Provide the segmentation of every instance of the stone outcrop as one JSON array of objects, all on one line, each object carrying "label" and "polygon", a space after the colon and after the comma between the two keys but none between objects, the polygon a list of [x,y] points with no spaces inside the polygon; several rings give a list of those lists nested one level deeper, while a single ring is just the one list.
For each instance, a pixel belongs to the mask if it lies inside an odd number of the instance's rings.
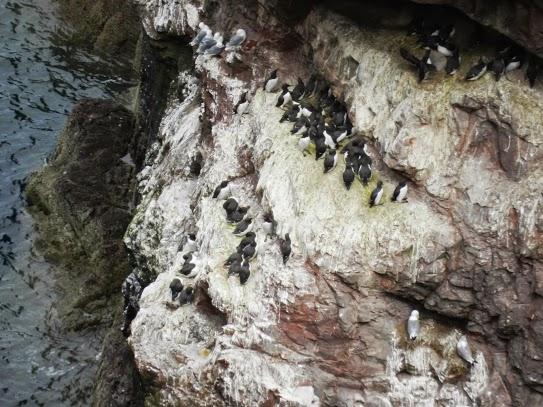
[{"label": "stone outcrop", "polygon": [[[139,369],[154,384],[158,401],[165,405],[269,405],[392,406],[401,405],[472,406],[527,406],[543,404],[542,355],[542,223],[541,192],[542,184],[541,87],[528,88],[518,70],[497,83],[490,75],[472,83],[459,79],[479,56],[477,49],[465,56],[460,75],[451,77],[439,73],[421,85],[398,55],[399,46],[412,45],[402,31],[359,25],[326,8],[301,3],[290,20],[282,2],[209,2],[138,0],[144,27],[153,40],[190,39],[201,17],[214,29],[227,33],[242,25],[250,35],[237,62],[197,57],[195,69],[183,69],[172,84],[162,120],[138,178],[139,204],[124,239],[135,260],[135,272],[145,280],[155,277],[142,293],[129,340]],[[279,124],[282,111],[274,107],[277,95],[262,92],[264,77],[277,66],[281,79],[290,83],[315,71],[323,75],[349,107],[349,115],[360,134],[367,138],[377,177],[385,182],[386,202],[400,179],[410,182],[409,203],[368,208],[367,203],[375,178],[367,189],[358,184],[346,192],[341,181],[342,163],[330,174],[323,174],[321,162],[301,155],[287,123]],[[210,198],[214,187],[229,178],[234,196],[250,208],[258,238],[258,256],[251,264],[251,277],[244,287],[222,265],[239,241],[226,224],[222,203]],[[261,228],[263,212],[272,211],[278,223],[278,235],[291,234],[294,254],[284,266],[276,239],[265,239]],[[183,261],[183,237],[188,233],[197,233],[199,273],[191,279],[178,275]],[[168,284],[175,277],[197,289],[194,303],[174,308]],[[412,308],[421,309],[423,330],[419,341],[406,339],[405,322]],[[478,362],[471,368],[456,355],[455,346],[460,334],[467,334]],[[249,114],[240,116],[233,114],[233,107],[246,90],[250,96]],[[205,160],[200,177],[191,176],[188,165],[199,151]]]},{"label": "stone outcrop", "polygon": [[140,378],[134,366],[133,355],[119,329],[122,322],[122,305],[118,294],[123,280],[130,271],[122,237],[131,218],[132,179],[135,170],[128,153],[134,127],[134,116],[129,110],[113,102],[101,100],[85,100],[75,106],[48,165],[29,179],[27,194],[29,207],[36,219],[40,234],[39,248],[47,259],[60,266],[55,276],[60,294],[54,309],[58,312],[64,329],[78,331],[83,335],[106,337],[98,370],[93,406],[114,406],[139,405],[142,400]]}]

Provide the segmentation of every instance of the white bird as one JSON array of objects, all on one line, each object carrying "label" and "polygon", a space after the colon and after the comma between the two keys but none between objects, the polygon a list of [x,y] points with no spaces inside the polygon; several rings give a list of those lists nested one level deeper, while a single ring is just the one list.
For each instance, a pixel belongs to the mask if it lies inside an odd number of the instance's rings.
[{"label": "white bird", "polygon": [[235,50],[235,49],[239,49],[246,39],[246,34],[245,30],[239,28],[236,32],[230,39],[226,45],[226,51]]},{"label": "white bird", "polygon": [[186,253],[195,252],[197,249],[196,238],[195,234],[191,234],[186,235],[186,240],[183,248],[185,252]]},{"label": "white bird", "polygon": [[471,365],[475,363],[467,338],[465,335],[462,335],[459,340],[457,344],[457,352],[459,356]]},{"label": "white bird", "polygon": [[194,38],[190,43],[191,46],[199,45],[202,40],[208,35],[211,37],[212,33],[210,29],[205,23],[201,22],[200,21],[199,26],[200,30]]},{"label": "white bird", "polygon": [[407,323],[407,329],[410,340],[414,340],[419,336],[420,330],[419,312],[417,310],[413,310],[411,313]]},{"label": "white bird", "polygon": [[307,134],[306,136],[300,138],[298,142],[298,149],[305,155],[306,150],[308,149],[311,142],[310,138]]}]

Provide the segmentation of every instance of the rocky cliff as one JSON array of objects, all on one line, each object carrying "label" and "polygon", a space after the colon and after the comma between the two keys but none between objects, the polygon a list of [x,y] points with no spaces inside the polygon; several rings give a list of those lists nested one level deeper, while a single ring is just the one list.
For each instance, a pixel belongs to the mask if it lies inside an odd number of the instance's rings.
[{"label": "rocky cliff", "polygon": [[[475,82],[462,81],[464,72],[485,52],[484,45],[465,54],[460,76],[438,74],[420,84],[398,53],[398,47],[410,44],[403,29],[360,24],[341,15],[342,7],[282,2],[210,2],[138,0],[146,35],[157,41],[189,41],[201,19],[224,34],[243,26],[249,37],[237,59],[197,57],[193,67],[181,69],[172,84],[158,132],[138,176],[140,201],[124,238],[136,265],[132,280],[144,285],[129,339],[139,369],[155,388],[155,401],[163,405],[415,406],[543,406],[543,311],[543,273],[541,188],[543,184],[541,120],[543,113],[542,86],[528,87],[520,70],[497,82],[489,75]],[[329,81],[336,96],[346,102],[350,119],[367,142],[376,173],[368,188],[356,182],[348,192],[342,183],[343,162],[329,174],[323,174],[322,162],[301,154],[289,123],[278,123],[284,111],[275,107],[278,94],[263,92],[264,78],[276,67],[282,81],[292,84],[316,71]],[[222,203],[211,196],[216,185],[230,179],[232,194],[249,209],[257,236],[257,258],[251,262],[251,276],[244,286],[222,265],[239,242],[226,222]],[[276,238],[266,239],[262,230],[262,214],[273,212],[278,235],[291,234],[293,254],[284,265]],[[189,233],[196,233],[198,265],[192,279],[178,274],[184,261],[183,238]],[[197,289],[193,304],[173,306],[169,286],[174,277]],[[415,342],[407,340],[404,323],[414,307],[421,311],[422,334]],[[477,362],[471,367],[457,356],[455,346],[461,334],[467,335]],[[372,209],[366,204],[378,178],[385,183],[385,204]],[[389,203],[394,186],[404,179],[410,187],[408,204]],[[250,101],[247,115],[234,115],[234,106],[245,91]],[[199,152],[204,158],[200,176],[190,173],[190,163]]]}]

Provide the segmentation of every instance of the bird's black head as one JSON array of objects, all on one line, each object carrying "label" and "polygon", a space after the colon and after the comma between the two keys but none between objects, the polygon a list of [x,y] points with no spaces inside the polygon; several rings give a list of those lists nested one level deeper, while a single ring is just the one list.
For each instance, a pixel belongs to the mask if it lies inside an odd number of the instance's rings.
[{"label": "bird's black head", "polygon": [[288,89],[289,85],[287,84],[283,84],[282,87],[283,91],[288,91]]},{"label": "bird's black head", "polygon": [[377,187],[382,187],[383,183],[383,182],[379,180],[377,183]]},{"label": "bird's black head", "polygon": [[253,232],[248,232],[246,235],[246,237],[253,238],[257,237],[255,236],[257,235]]},{"label": "bird's black head", "polygon": [[194,291],[193,287],[187,287],[186,289],[186,293],[188,294],[192,294]]},{"label": "bird's black head", "polygon": [[247,217],[245,220],[245,222],[249,224],[250,223],[252,222],[252,218],[251,217]]},{"label": "bird's black head", "polygon": [[193,241],[196,240],[196,235],[192,233],[188,235],[191,241],[192,239]]},{"label": "bird's black head", "polygon": [[277,77],[277,69],[275,69],[271,74],[271,78],[274,79]]},{"label": "bird's black head", "polygon": [[191,260],[192,258],[192,254],[190,253],[186,253],[188,254],[183,255],[183,259],[187,261],[187,260]]},{"label": "bird's black head", "polygon": [[222,188],[223,188],[227,186],[229,182],[228,180],[224,180],[226,181],[222,181],[220,185],[221,187]]},{"label": "bird's black head", "polygon": [[407,182],[405,181],[403,181],[399,183],[400,187],[403,187],[407,185]]},{"label": "bird's black head", "polygon": [[289,233],[286,233],[285,235],[285,239],[287,240],[291,240],[290,239]]}]

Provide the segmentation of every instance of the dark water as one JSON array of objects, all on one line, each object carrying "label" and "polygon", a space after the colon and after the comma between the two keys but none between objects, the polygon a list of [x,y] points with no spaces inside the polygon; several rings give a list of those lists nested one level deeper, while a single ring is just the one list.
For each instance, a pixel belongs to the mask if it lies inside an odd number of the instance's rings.
[{"label": "dark water", "polygon": [[88,405],[99,346],[97,338],[63,333],[55,316],[54,302],[59,296],[55,290],[54,269],[33,249],[34,233],[32,220],[25,210],[23,195],[26,177],[41,166],[54,147],[57,137],[74,102],[84,97],[112,97],[126,90],[129,85],[123,78],[126,66],[116,65],[82,50],[68,46],[66,40],[69,27],[58,18],[53,0],[35,0],[17,1],[0,0],[0,406],[33,405],[61,406],[66,405]]}]

